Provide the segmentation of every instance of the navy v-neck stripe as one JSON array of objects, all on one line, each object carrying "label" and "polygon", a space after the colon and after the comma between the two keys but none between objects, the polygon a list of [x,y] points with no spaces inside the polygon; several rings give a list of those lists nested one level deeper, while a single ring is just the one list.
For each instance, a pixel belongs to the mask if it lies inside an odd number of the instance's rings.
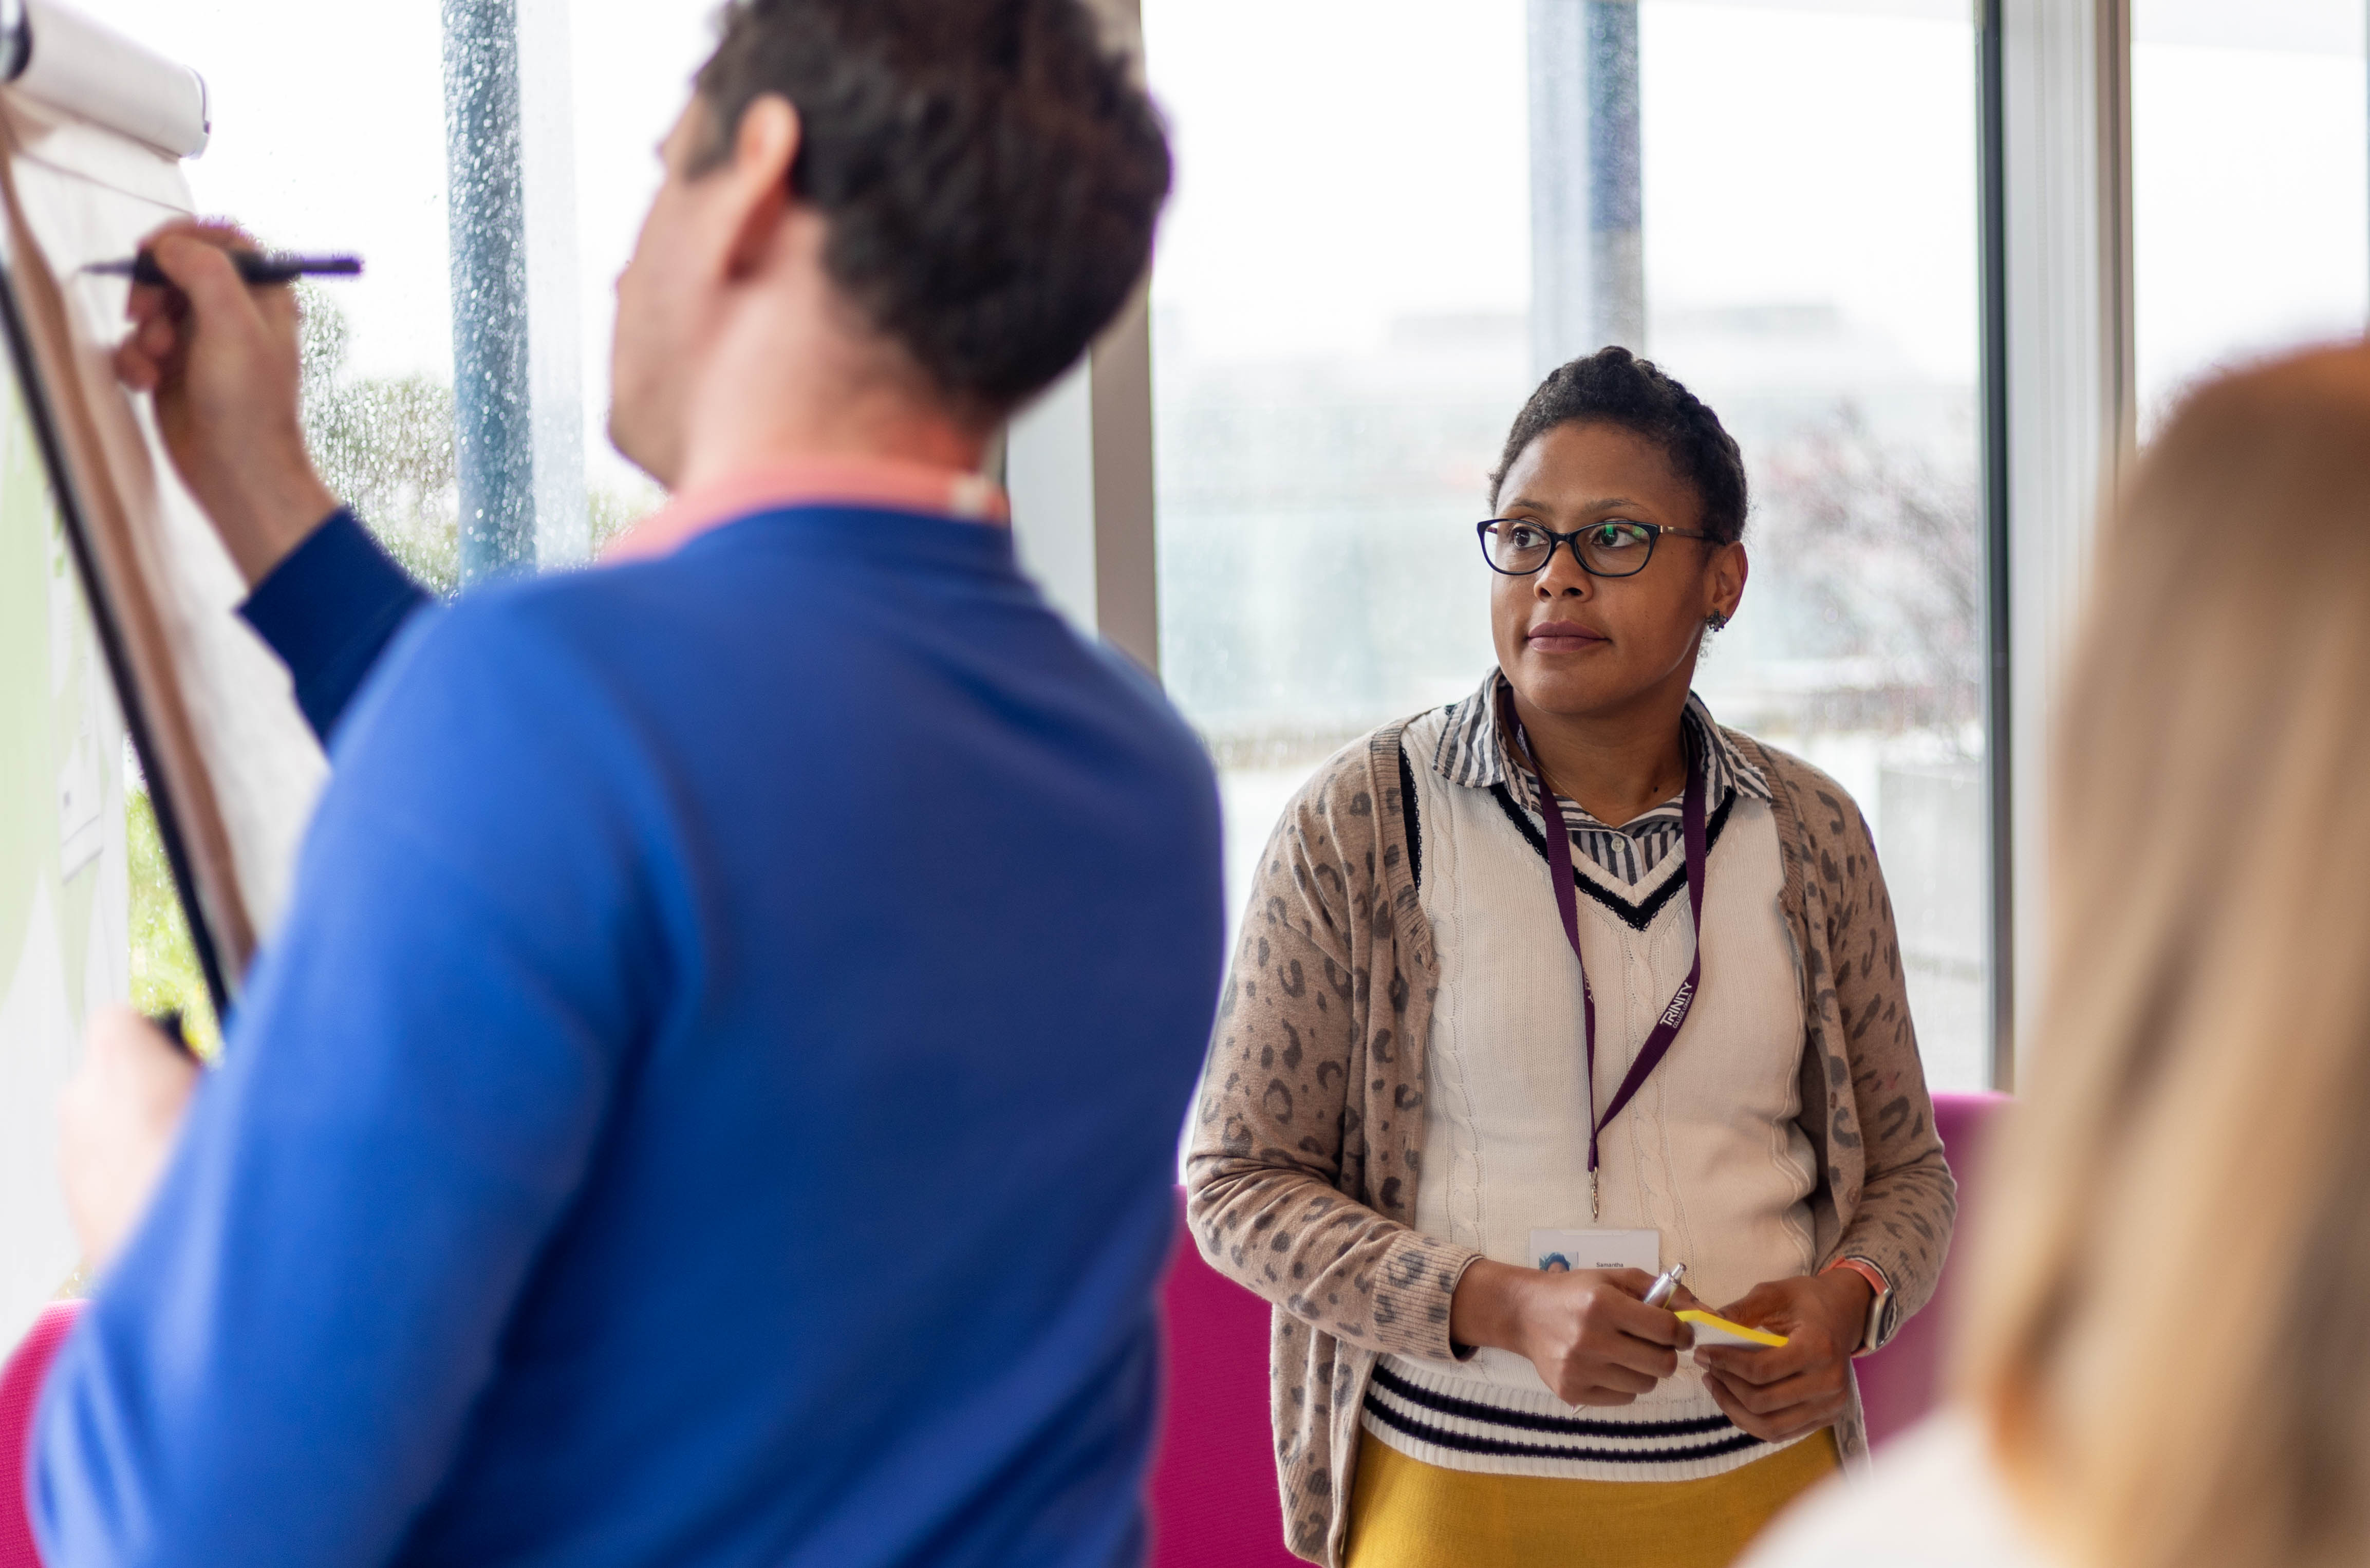
[{"label": "navy v-neck stripe", "polygon": [[[1577,888],[1639,932],[1646,931],[1664,905],[1686,886],[1684,875],[1668,875],[1655,890],[1639,901],[1627,900],[1588,877],[1575,864],[1572,876]],[[1503,782],[1489,785],[1489,792],[1544,863],[1547,861],[1547,841],[1528,812],[1519,805]],[[1707,823],[1707,854],[1716,847],[1740,792],[1731,790]]]}]

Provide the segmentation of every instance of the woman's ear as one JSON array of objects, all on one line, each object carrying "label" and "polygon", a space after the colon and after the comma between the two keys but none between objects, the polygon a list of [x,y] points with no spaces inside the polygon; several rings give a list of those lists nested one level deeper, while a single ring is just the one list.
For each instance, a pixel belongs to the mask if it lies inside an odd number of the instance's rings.
[{"label": "woman's ear", "polygon": [[1707,602],[1705,615],[1718,617],[1724,622],[1733,618],[1739,607],[1749,573],[1749,560],[1745,548],[1741,541],[1719,547],[1713,553],[1706,576]]}]

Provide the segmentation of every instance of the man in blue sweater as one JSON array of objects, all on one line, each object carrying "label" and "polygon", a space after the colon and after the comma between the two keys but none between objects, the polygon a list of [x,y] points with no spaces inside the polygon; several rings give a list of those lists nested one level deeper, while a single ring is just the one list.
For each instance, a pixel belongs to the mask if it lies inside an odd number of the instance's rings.
[{"label": "man in blue sweater", "polygon": [[313,477],[296,425],[293,315],[282,292],[240,286],[215,234],[182,230],[155,246],[176,294],[140,298],[119,365],[155,401],[176,459],[259,592],[248,613],[286,654],[335,757],[281,932],[250,977],[220,1066],[191,1089],[157,1036],[121,1016],[99,1028],[66,1117],[67,1181],[101,1286],[44,1383],[27,1487],[52,1564],[1122,1565],[1142,1554],[1140,1492],[1158,1381],[1154,1292],[1169,1244],[1174,1140],[1209,1025],[1221,961],[1216,795],[1196,742],[1138,675],[1067,631],[1018,571],[997,494],[974,474],[987,431],[1080,353],[1141,275],[1168,168],[1158,121],[1075,0],[738,0],[664,156],[668,174],[620,289],[612,434],[676,500],[603,567],[425,609]]}]

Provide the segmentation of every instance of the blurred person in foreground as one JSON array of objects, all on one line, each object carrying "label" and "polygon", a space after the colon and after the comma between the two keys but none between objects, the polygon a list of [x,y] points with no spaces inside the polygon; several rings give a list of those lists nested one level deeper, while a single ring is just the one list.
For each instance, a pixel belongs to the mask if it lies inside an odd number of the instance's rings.
[{"label": "blurred person in foreground", "polygon": [[[1707,638],[1739,612],[1747,575],[1743,458],[1712,410],[1654,364],[1612,346],[1552,372],[1515,417],[1478,527],[1498,662],[1469,698],[1374,732],[1324,765],[1276,825],[1241,929],[1189,1149],[1191,1226],[1211,1262],[1274,1303],[1272,1411],[1287,1540],[1302,1557],[1355,1568],[1720,1568],[1795,1495],[1865,1451],[1851,1357],[1881,1345],[1929,1294],[1951,1229],[1955,1193],[1932,1123],[1887,893],[1864,820],[1845,790],[1807,763],[1716,721],[1691,685]],[[1700,1295],[1787,1343],[1775,1348],[1698,1345],[1677,1315]],[[1684,1262],[1686,1288],[1664,1304],[1644,1300],[1656,1273]]]},{"label": "blurred person in foreground", "polygon": [[2370,818],[2358,799],[2370,766],[2370,349],[2314,352],[2219,381],[2191,397],[2147,451],[2101,536],[2088,623],[2058,719],[2050,842],[2052,974],[2023,1104],[1985,1160],[1994,1185],[1965,1272],[1956,1404],[1879,1458],[1873,1482],[1825,1494],[1775,1531],[1753,1568],[1875,1561],[1912,1568],[2330,1568],[2370,1560]]},{"label": "blurred person in foreground", "polygon": [[1155,1294],[1172,1233],[1174,1139],[1215,997],[1221,938],[1215,787],[1196,741],[1140,674],[1069,630],[1018,571],[1000,495],[977,471],[988,432],[1076,358],[1137,284],[1169,174],[1159,121],[1078,0],[739,0],[662,154],[665,178],[618,288],[612,436],[674,496],[598,568],[428,605],[328,494],[304,456],[292,302],[238,283],[221,231],[175,231],[154,247],[178,292],[138,296],[120,369],[154,398],[173,456],[256,588],[245,612],[285,656],[334,760],[281,929],[246,986],[217,1070],[196,1075],[136,1019],[100,1024],[65,1121],[67,1185],[99,1288],[46,1377],[28,1482],[42,1550],[63,1564],[1126,1564],[1137,1561],[1157,1381]]}]

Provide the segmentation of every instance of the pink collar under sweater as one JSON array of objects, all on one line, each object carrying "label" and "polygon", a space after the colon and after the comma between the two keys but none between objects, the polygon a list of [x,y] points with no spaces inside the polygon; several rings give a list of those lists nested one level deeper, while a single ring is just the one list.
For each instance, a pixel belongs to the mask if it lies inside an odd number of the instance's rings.
[{"label": "pink collar under sweater", "polygon": [[797,505],[834,504],[880,507],[966,519],[999,525],[1008,522],[1009,505],[1003,490],[981,474],[926,464],[875,458],[790,459],[755,467],[679,491],[663,509],[624,531],[602,552],[604,562],[665,556],[699,534],[742,517]]}]

